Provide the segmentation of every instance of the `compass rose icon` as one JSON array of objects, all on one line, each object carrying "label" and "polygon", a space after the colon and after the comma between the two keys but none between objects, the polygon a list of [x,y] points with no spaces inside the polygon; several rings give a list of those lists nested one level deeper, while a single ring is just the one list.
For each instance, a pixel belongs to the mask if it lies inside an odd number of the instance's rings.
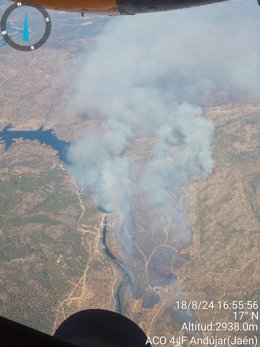
[{"label": "compass rose icon", "polygon": [[33,3],[23,2],[19,2],[10,6],[4,13],[1,20],[1,34],[6,43],[13,48],[22,51],[33,51],[39,48],[48,40],[51,30],[51,20],[47,11],[42,7]]}]

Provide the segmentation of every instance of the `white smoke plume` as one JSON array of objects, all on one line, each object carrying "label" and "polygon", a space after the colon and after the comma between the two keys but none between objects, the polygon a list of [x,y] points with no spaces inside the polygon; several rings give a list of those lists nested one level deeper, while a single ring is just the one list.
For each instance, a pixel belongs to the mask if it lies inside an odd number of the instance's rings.
[{"label": "white smoke plume", "polygon": [[[171,218],[182,219],[181,223],[189,229],[185,215],[186,203],[182,204],[177,215],[172,212],[177,204],[181,193],[192,181],[207,177],[213,170],[212,143],[214,128],[212,123],[203,117],[202,107],[207,97],[216,90],[231,89],[251,94],[260,87],[259,28],[254,11],[259,9],[255,2],[242,0],[223,3],[199,8],[162,13],[115,18],[110,21],[97,41],[97,47],[94,52],[87,56],[85,65],[80,68],[80,80],[73,103],[79,114],[86,114],[87,118],[101,119],[103,131],[93,132],[86,130],[77,142],[73,145],[69,154],[73,171],[83,186],[92,193],[97,205],[118,215],[122,224],[131,222],[131,215],[135,213],[135,202],[138,197],[144,197],[152,207],[159,208],[162,214],[167,215]],[[139,162],[127,152],[139,138],[145,138],[153,143],[152,150],[143,162]]]}]

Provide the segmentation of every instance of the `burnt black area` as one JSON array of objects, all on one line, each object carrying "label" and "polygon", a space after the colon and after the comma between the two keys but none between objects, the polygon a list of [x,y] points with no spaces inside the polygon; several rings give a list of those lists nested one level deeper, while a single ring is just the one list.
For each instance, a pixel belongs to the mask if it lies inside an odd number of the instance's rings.
[{"label": "burnt black area", "polygon": [[147,293],[146,293],[143,298],[142,303],[143,308],[147,309],[152,308],[157,304],[159,303],[161,298],[160,297],[158,293],[151,291]]},{"label": "burnt black area", "polygon": [[[131,289],[132,291],[132,297],[136,300],[141,299],[145,291],[145,287],[143,281],[139,278],[138,274],[134,278],[133,284]],[[136,278],[137,276],[138,278]]]},{"label": "burnt black area", "polygon": [[171,309],[171,316],[173,324],[173,328],[177,330],[180,330],[182,327],[184,323],[194,323],[195,321],[195,320],[192,314],[192,311],[189,310],[179,309],[177,307],[173,306]]},{"label": "burnt black area", "polygon": [[148,268],[148,281],[151,286],[164,286],[172,284],[176,282],[177,278],[176,274],[172,272],[172,266],[174,259],[176,253],[175,252],[172,247],[163,245],[158,247],[151,257],[151,258],[147,266]]},{"label": "burnt black area", "polygon": [[173,268],[178,268],[182,266],[186,261],[190,260],[190,256],[187,254],[176,254],[174,258],[173,264]]}]

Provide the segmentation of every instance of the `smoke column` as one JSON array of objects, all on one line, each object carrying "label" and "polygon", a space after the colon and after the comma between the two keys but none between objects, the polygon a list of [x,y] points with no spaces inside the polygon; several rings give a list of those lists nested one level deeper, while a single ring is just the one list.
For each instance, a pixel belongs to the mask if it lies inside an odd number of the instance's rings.
[{"label": "smoke column", "polygon": [[[205,179],[213,170],[212,145],[214,126],[211,122],[203,117],[203,104],[214,91],[231,89],[251,94],[260,87],[260,42],[258,37],[259,29],[254,13],[258,8],[256,2],[243,0],[224,3],[192,9],[163,13],[114,18],[108,23],[102,34],[97,40],[97,49],[86,57],[86,61],[80,71],[80,79],[72,106],[80,114],[86,114],[87,118],[100,120],[103,130],[94,132],[87,129],[81,132],[79,140],[72,146],[69,156],[72,163],[72,171],[86,190],[92,193],[97,206],[118,216],[120,242],[130,254],[131,234],[135,228],[134,216],[142,206],[147,206],[159,216],[165,218],[182,232],[172,231],[172,239],[175,246],[181,245],[190,239],[190,228],[186,217],[187,207],[187,199],[183,197],[189,184],[196,180]],[[149,142],[150,150],[144,160],[137,160],[131,153],[131,148],[140,140]]]}]

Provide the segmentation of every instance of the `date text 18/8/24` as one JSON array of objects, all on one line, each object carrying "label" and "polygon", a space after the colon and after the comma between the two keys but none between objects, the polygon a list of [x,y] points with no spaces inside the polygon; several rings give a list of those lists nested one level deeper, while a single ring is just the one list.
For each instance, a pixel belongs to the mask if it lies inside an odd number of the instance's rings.
[{"label": "date text 18/8/24", "polygon": [[194,300],[190,301],[182,300],[184,301],[176,301],[174,305],[175,309],[180,310],[193,310],[197,311],[202,310],[250,310],[257,310],[259,309],[259,305],[257,301],[250,300],[246,301],[239,300],[227,301],[229,300],[223,301],[205,301],[207,300],[198,301]]}]

